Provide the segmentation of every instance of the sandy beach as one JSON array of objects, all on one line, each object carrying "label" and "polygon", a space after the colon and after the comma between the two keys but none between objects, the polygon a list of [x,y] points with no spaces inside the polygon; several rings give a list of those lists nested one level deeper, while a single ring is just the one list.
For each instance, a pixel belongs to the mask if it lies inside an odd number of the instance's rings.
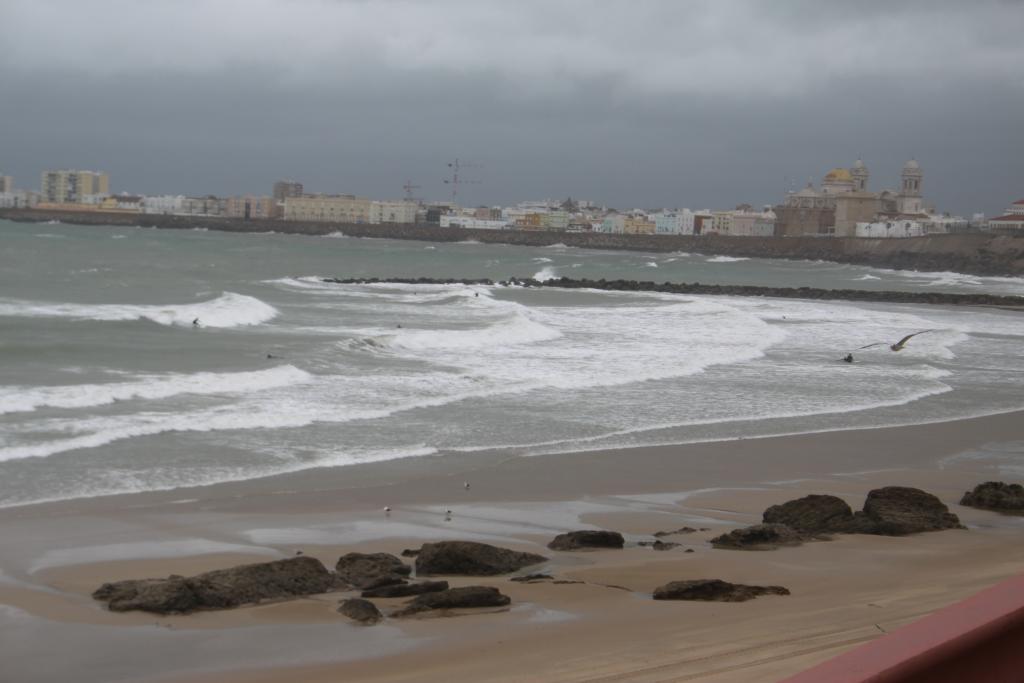
[{"label": "sandy beach", "polygon": [[[1024,433],[1022,414],[1014,413],[937,424],[527,458],[492,455],[437,456],[322,470],[196,489],[88,499],[0,510],[0,648],[10,680],[155,680],[185,683],[247,681],[770,681],[794,673],[1018,573],[1024,568],[1023,519],[958,506],[963,491],[990,479],[1013,481]],[[230,610],[173,616],[109,612],[89,596],[104,581],[192,573],[305,553],[332,567],[340,555],[354,550],[397,553],[432,540],[474,540],[545,554],[551,561],[533,568],[574,583],[515,583],[507,576],[451,579],[452,586],[490,584],[513,599],[508,608],[441,617],[389,619],[374,627],[356,626],[335,611],[341,592]],[[837,495],[859,510],[869,489],[887,485],[916,486],[939,496],[968,528],[898,538],[856,535],[764,552],[714,550],[707,540],[730,529],[758,522],[765,507],[815,492]],[[763,597],[744,603],[655,602],[649,594],[667,581],[699,578],[787,587],[792,595]],[[583,527],[621,531],[628,542],[623,550],[553,552],[544,546],[555,534]],[[706,530],[670,537],[680,547],[660,553],[637,543],[686,525]],[[63,644],[61,658],[46,654],[57,639]],[[385,612],[404,600],[377,600]]]}]

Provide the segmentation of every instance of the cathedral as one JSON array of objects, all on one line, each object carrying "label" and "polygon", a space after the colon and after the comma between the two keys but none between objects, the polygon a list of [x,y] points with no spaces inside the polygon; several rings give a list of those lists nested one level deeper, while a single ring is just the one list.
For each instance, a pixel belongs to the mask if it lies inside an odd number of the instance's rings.
[{"label": "cathedral", "polygon": [[876,193],[868,190],[869,171],[863,161],[858,159],[850,169],[834,168],[824,176],[818,190],[809,182],[805,188],[788,194],[783,204],[776,207],[776,235],[788,236],[805,235],[834,236],[854,236],[857,222],[870,222],[883,218],[925,217],[921,191],[923,175],[917,160],[906,161],[901,174],[901,185],[899,191],[886,190]]}]

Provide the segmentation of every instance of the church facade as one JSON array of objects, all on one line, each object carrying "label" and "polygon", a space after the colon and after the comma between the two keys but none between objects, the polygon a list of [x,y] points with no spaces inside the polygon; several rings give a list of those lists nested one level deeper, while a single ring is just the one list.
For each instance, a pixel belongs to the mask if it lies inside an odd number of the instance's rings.
[{"label": "church facade", "polygon": [[901,175],[901,186],[898,192],[887,190],[877,193],[870,191],[868,185],[870,173],[863,161],[859,159],[849,168],[834,168],[823,177],[820,187],[816,189],[810,181],[802,190],[789,193],[783,203],[775,207],[777,236],[855,236],[857,223],[869,223],[880,218],[924,217],[922,190],[923,175],[917,160],[910,160],[904,165]]}]

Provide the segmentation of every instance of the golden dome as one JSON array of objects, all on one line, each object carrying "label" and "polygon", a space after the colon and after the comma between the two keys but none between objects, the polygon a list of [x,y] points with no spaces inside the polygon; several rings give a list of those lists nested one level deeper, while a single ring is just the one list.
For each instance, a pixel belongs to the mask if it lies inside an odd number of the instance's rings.
[{"label": "golden dome", "polygon": [[843,168],[834,168],[824,176],[824,182],[828,183],[841,182],[852,182],[853,178],[849,171]]}]

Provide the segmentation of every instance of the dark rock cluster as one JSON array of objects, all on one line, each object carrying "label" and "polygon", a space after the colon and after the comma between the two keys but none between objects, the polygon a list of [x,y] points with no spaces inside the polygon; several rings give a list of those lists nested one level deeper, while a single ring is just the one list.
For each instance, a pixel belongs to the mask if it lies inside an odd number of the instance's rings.
[{"label": "dark rock cluster", "polygon": [[423,594],[415,598],[402,608],[395,612],[390,616],[399,617],[405,617],[431,610],[445,610],[465,608],[499,607],[508,605],[511,601],[509,597],[503,594],[496,588],[488,586],[466,586],[442,591]]},{"label": "dark rock cluster", "polygon": [[653,594],[653,600],[680,600],[734,602],[743,602],[764,595],[790,595],[790,590],[780,586],[763,586],[736,584],[717,579],[700,579],[694,580],[674,581],[656,588]]},{"label": "dark rock cluster", "polygon": [[371,602],[367,600],[358,598],[354,598],[341,601],[337,610],[338,612],[363,625],[373,625],[379,622],[383,619],[383,615],[377,607]]},{"label": "dark rock cluster", "polygon": [[338,579],[348,586],[364,590],[369,590],[385,586],[405,583],[405,579],[411,572],[411,568],[396,557],[387,553],[378,553],[368,554],[352,552],[343,556],[337,561],[335,569]]},{"label": "dark rock cluster", "polygon": [[444,591],[449,589],[449,585],[447,581],[423,581],[414,583],[405,583],[383,586],[362,591],[361,597],[366,598],[391,598],[408,597],[427,593]]},{"label": "dark rock cluster", "polygon": [[965,492],[960,502],[961,505],[978,508],[1013,513],[1024,513],[1024,488],[1019,484],[1009,484],[1002,482],[986,482],[976,486],[972,491]]},{"label": "dark rock cluster", "polygon": [[621,549],[624,545],[624,539],[621,533],[603,530],[581,530],[560,534],[547,544],[548,549],[560,551],[568,551],[584,549],[597,549],[604,548]]},{"label": "dark rock cluster", "polygon": [[834,496],[813,494],[768,508],[764,513],[762,524],[732,531],[710,540],[715,547],[733,549],[770,549],[784,545],[792,545],[838,533],[855,533],[894,536],[902,536],[922,532],[964,528],[957,517],[936,496],[916,488],[892,486],[869,491],[862,511],[854,512],[846,502]]},{"label": "dark rock cluster", "polygon": [[203,573],[192,577],[172,576],[165,579],[128,580],[104,584],[92,594],[95,599],[106,602],[111,611],[138,610],[157,613],[185,613],[203,609],[222,609],[269,600],[297,597],[336,590],[339,586],[338,578],[326,569],[319,560],[306,556],[301,556],[272,562],[251,564]]},{"label": "dark rock cluster", "polygon": [[[365,598],[413,598],[390,616],[403,617],[430,611],[507,606],[511,599],[496,588],[487,586],[450,587],[447,581],[410,581],[411,568],[396,556],[385,553],[349,553],[340,557],[332,573],[317,559],[303,555],[276,561],[243,565],[186,577],[173,575],[163,579],[128,580],[102,584],[92,595],[114,611],[138,610],[162,614],[187,613],[199,610],[221,609],[342,590],[361,590],[361,597],[341,601],[337,610],[359,624],[372,625],[384,618],[379,609]],[[763,514],[763,523],[729,532],[711,540],[716,548],[747,549],[771,549],[844,533],[857,533],[896,536],[963,527],[958,518],[936,496],[915,488],[892,486],[869,491],[862,510],[856,512],[837,496],[814,494],[769,507]],[[548,561],[545,556],[469,541],[447,541],[424,544],[420,549],[402,552],[415,557],[417,575],[496,576]],[[789,590],[779,586],[750,586],[713,579],[675,581],[655,589],[655,600],[704,600],[738,602],[766,594],[789,595]],[[1002,511],[1024,512],[1024,486],[986,481],[964,495],[961,504]],[[556,551],[590,548],[623,548],[623,535],[607,530],[579,530],[558,535],[547,546]],[[511,578],[515,582],[580,583],[556,579],[549,574],[533,573]],[[662,551],[678,545],[657,540],[640,543]],[[685,527],[655,536],[690,533],[695,529]]]},{"label": "dark rock cluster", "polygon": [[[104,584],[92,594],[95,599],[105,602],[112,611],[138,610],[162,614],[188,613],[200,610],[223,609],[270,600],[293,598],[341,590],[360,590],[362,598],[399,598],[440,593],[449,595],[453,605],[460,600],[469,604],[480,593],[450,588],[447,581],[408,581],[412,569],[395,556],[385,553],[348,553],[337,560],[336,571],[332,573],[317,559],[303,555],[283,560],[245,565],[203,573],[192,577],[172,576],[162,579],[128,580]],[[547,560],[543,556],[515,551],[481,543],[452,541],[424,545],[417,557],[417,566],[420,574],[436,573],[487,576],[507,573]],[[366,614],[366,600],[343,603],[341,611],[361,622],[366,620],[348,613]],[[431,600],[420,600],[415,610],[430,609]]]},{"label": "dark rock cluster", "polygon": [[511,550],[482,543],[467,541],[446,541],[424,544],[415,558],[417,575],[451,575],[490,576],[510,573],[528,566],[545,562],[549,558],[536,554]]},{"label": "dark rock cluster", "polygon": [[733,549],[768,550],[784,546],[799,545],[811,537],[783,524],[759,524],[748,527],[736,529],[715,538],[710,541],[716,548]]}]

